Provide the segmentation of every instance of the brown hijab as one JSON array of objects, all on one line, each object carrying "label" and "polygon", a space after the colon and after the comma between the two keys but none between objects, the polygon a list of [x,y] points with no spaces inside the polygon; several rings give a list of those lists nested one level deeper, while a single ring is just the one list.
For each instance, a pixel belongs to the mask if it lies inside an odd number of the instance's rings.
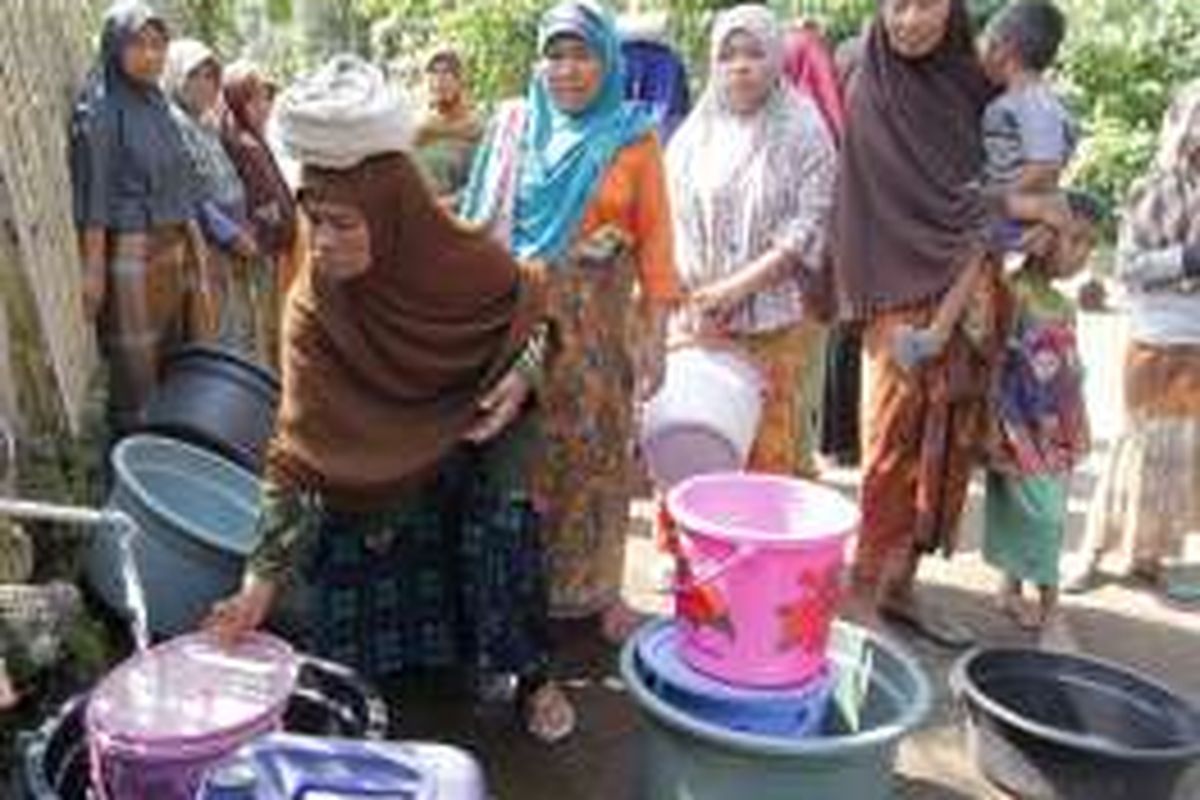
[{"label": "brown hijab", "polygon": [[856,318],[930,299],[948,289],[958,271],[982,249],[988,216],[981,190],[983,156],[980,117],[992,91],[978,62],[964,0],[953,0],[945,38],[933,53],[916,61],[900,57],[890,46],[880,11],[868,31],[854,89],[850,95],[849,118],[839,177],[831,237],[838,299],[842,312]]},{"label": "brown hijab", "polygon": [[274,88],[254,66],[238,61],[226,69],[223,86],[224,106],[221,123],[222,142],[246,189],[247,206],[258,246],[265,254],[276,256],[290,252],[297,230],[296,209],[290,189],[262,133],[249,123],[247,107],[259,92],[273,92]]},{"label": "brown hijab", "polygon": [[486,386],[510,363],[528,334],[536,310],[529,281],[522,281],[517,263],[486,234],[466,229],[438,208],[409,156],[392,153],[371,158],[345,171],[304,167],[301,192],[321,201],[354,206],[366,216],[370,238],[371,265],[362,276],[340,281],[306,268],[290,296],[284,322],[283,396],[266,477],[284,487],[319,491],[336,507],[367,508],[396,501],[396,492],[420,484],[475,420],[477,400]]}]

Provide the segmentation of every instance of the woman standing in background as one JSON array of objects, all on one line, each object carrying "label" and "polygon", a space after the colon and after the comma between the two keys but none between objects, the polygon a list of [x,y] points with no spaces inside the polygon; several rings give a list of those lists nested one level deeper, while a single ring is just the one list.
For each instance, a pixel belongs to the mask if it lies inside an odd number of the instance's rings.
[{"label": "woman standing in background", "polygon": [[258,355],[265,364],[276,366],[279,355],[279,326],[284,294],[295,271],[295,253],[298,223],[296,206],[292,193],[266,140],[266,128],[273,106],[276,87],[256,66],[239,60],[225,70],[223,92],[224,105],[220,126],[221,140],[242,181],[249,223],[263,264],[253,285],[256,290],[255,315]]},{"label": "woman standing in background", "polygon": [[144,4],[124,2],[114,5],[105,16],[98,63],[78,101],[71,124],[70,159],[75,219],[82,241],[85,313],[97,322],[100,346],[109,368],[109,418],[114,436],[135,429],[144,421],[145,406],[158,383],[161,363],[167,351],[187,341],[211,337],[216,327],[216,307],[206,272],[202,240],[195,225],[199,194],[198,179],[169,104],[158,85],[164,69],[169,38],[167,23]]},{"label": "woman standing in background", "polygon": [[749,469],[787,474],[815,475],[810,408],[797,413],[796,404],[808,397],[804,381],[822,336],[822,327],[805,315],[803,292],[809,277],[823,266],[826,227],[836,171],[836,152],[817,106],[784,81],[782,36],[773,13],[763,5],[746,4],[720,12],[714,25],[709,86],[673,140],[666,157],[674,207],[677,261],[689,294],[678,320],[682,335],[727,337],[752,357],[768,376],[768,396],[760,428],[749,458]]},{"label": "woman standing in background", "polygon": [[611,13],[592,2],[561,2],[545,13],[538,31],[538,49],[541,59],[525,100],[502,105],[492,122],[463,199],[464,217],[485,224],[520,259],[546,261],[548,292],[546,375],[536,390],[543,413],[545,451],[534,481],[544,512],[543,536],[549,554],[551,612],[563,618],[599,615],[606,637],[621,641],[639,620],[620,597],[631,494],[631,444],[634,402],[653,393],[662,379],[662,351],[666,315],[679,293],[671,245],[671,223],[660,147],[651,114],[626,102],[619,41]]}]

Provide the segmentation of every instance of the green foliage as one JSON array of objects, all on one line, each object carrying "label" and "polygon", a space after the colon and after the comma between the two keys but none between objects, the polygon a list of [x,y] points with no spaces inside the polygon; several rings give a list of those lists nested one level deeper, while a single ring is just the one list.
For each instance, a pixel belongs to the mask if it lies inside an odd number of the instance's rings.
[{"label": "green foliage", "polygon": [[[355,49],[382,63],[401,66],[408,78],[415,77],[432,45],[450,41],[464,54],[474,95],[485,106],[522,91],[536,58],[535,43],[537,17],[553,0],[167,0],[182,30],[216,44],[228,56],[245,49],[247,43],[239,40],[239,15],[251,6],[263,6],[272,29],[265,58],[283,79],[337,49]],[[1058,0],[1068,16],[1069,28],[1057,76],[1081,122],[1085,139],[1069,176],[1072,183],[1096,191],[1117,207],[1132,181],[1147,168],[1162,115],[1175,88],[1200,74],[1200,0]],[[737,0],[641,0],[641,10],[667,12],[668,35],[685,57],[697,87],[706,77],[709,28],[714,11],[736,4]],[[782,17],[815,19],[834,43],[856,33],[874,12],[878,0],[770,0]],[[968,0],[977,23],[1002,6],[1006,0]],[[631,3],[609,0],[615,9]]]},{"label": "green foliage", "polygon": [[404,79],[411,80],[417,76],[427,54],[438,44],[453,43],[464,57],[472,92],[485,106],[522,91],[536,57],[536,32],[539,16],[552,0],[481,0],[449,4],[433,0],[361,0],[362,14],[372,20],[372,57],[400,69]]},{"label": "green foliage", "polygon": [[447,17],[440,33],[443,40],[457,43],[461,48],[471,73],[472,87],[479,97],[493,100],[521,93],[536,59],[536,39],[539,16],[551,4],[546,0],[482,0],[453,12]]},{"label": "green foliage", "polygon": [[173,17],[180,34],[199,39],[224,52],[233,47],[237,37],[235,14],[237,5],[236,0],[177,0],[173,4],[167,3],[168,8],[173,6]]},{"label": "green foliage", "polygon": [[1067,0],[1063,4],[1069,18],[1069,31],[1062,55],[1060,80],[1079,116],[1086,137],[1071,170],[1071,182],[1101,194],[1117,207],[1131,183],[1146,170],[1154,152],[1158,128],[1174,91],[1185,82],[1200,76],[1200,4],[1192,0]]}]

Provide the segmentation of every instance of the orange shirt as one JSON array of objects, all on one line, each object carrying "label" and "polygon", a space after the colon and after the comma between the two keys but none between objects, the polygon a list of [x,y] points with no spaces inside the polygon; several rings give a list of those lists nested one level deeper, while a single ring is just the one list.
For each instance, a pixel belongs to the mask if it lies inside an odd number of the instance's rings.
[{"label": "orange shirt", "polygon": [[670,302],[681,298],[681,286],[674,260],[672,238],[672,221],[663,163],[663,152],[656,133],[652,132],[618,152],[585,212],[580,231],[585,236],[606,225],[614,225],[627,233],[633,241],[636,254],[639,286],[644,296],[655,301]]}]

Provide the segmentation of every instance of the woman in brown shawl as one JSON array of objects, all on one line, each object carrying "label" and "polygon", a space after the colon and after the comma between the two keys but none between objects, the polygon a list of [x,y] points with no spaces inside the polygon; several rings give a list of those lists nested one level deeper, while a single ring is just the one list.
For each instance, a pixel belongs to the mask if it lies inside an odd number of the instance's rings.
[{"label": "woman in brown shawl", "polygon": [[280,300],[284,280],[294,273],[292,262],[297,229],[297,215],[290,189],[265,139],[266,125],[274,103],[275,87],[254,64],[240,60],[225,69],[223,88],[224,108],[221,121],[221,140],[243,183],[247,214],[264,269],[255,278],[256,295],[253,310],[260,358],[272,366],[278,361]]},{"label": "woman in brown shawl", "polygon": [[534,287],[505,250],[481,232],[468,231],[439,208],[408,154],[408,118],[378,71],[354,57],[341,57],[282,97],[280,120],[283,142],[302,164],[300,199],[312,228],[311,265],[299,274],[285,310],[281,406],[266,468],[260,543],[250,560],[242,593],[216,606],[209,624],[228,637],[260,625],[279,590],[297,577],[307,646],[322,655],[352,664],[371,677],[417,668],[459,667],[480,678],[517,675],[530,731],[545,740],[569,734],[574,716],[562,692],[546,679],[544,556],[524,475],[537,432],[527,403],[541,349],[528,343],[539,308]]},{"label": "woman in brown shawl", "polygon": [[885,0],[867,34],[850,106],[833,230],[837,299],[845,317],[865,322],[864,346],[870,367],[869,402],[865,408],[863,518],[854,567],[855,610],[872,621],[876,612],[912,626],[919,632],[946,645],[963,644],[965,633],[917,605],[912,586],[921,553],[952,550],[969,477],[987,384],[984,360],[960,330],[941,358],[910,377],[892,360],[889,343],[898,325],[925,323],[959,272],[983,257],[987,214],[978,186],[983,161],[979,120],[990,91],[975,54],[964,0]]}]

